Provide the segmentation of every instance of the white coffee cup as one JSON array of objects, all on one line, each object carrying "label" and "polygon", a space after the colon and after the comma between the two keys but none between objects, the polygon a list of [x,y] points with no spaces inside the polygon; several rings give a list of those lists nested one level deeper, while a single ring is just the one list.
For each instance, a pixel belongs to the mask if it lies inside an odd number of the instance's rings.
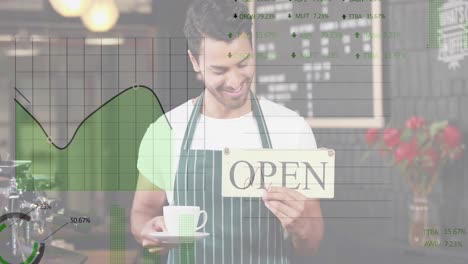
[{"label": "white coffee cup", "polygon": [[[164,206],[163,211],[165,224],[169,232],[173,234],[183,234],[187,235],[193,234],[197,231],[201,229],[206,225],[208,217],[207,212],[199,209],[201,208],[197,206]],[[203,221],[201,225],[197,226],[199,221],[200,215],[203,215]]]}]

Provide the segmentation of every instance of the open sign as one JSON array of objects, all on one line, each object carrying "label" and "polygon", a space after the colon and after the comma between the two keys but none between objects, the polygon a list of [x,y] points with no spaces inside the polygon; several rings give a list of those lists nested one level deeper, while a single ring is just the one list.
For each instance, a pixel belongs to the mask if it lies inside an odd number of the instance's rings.
[{"label": "open sign", "polygon": [[270,186],[280,186],[294,189],[310,198],[334,198],[335,151],[331,149],[305,150],[285,150],[269,149],[253,150],[225,149],[223,153],[222,166],[222,195],[225,197],[260,197],[263,191]]}]

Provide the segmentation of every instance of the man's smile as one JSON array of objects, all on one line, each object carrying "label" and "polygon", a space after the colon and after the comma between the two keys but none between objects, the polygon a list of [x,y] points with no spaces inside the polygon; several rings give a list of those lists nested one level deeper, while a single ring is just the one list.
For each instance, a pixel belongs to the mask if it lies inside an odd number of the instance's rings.
[{"label": "man's smile", "polygon": [[237,98],[243,96],[247,90],[245,89],[247,86],[245,81],[241,86],[236,89],[223,89],[222,91],[230,97],[233,98]]}]

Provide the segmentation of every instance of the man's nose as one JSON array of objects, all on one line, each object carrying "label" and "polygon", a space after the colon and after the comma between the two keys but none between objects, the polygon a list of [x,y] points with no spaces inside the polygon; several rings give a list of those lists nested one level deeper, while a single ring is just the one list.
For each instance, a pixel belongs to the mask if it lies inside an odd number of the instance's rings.
[{"label": "man's nose", "polygon": [[229,74],[227,77],[226,85],[228,88],[235,89],[239,88],[242,85],[243,77],[239,72],[235,72],[234,70],[234,72]]}]

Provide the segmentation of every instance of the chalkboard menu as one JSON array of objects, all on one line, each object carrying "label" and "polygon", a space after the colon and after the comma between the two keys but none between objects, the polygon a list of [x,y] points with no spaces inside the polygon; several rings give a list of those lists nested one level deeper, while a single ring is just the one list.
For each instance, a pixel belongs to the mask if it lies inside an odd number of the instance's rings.
[{"label": "chalkboard menu", "polygon": [[340,128],[363,127],[381,127],[383,123],[382,73],[385,62],[390,55],[382,53],[381,46],[383,35],[381,31],[381,23],[386,17],[381,11],[381,2],[374,0],[333,0],[290,0],[262,1],[249,2],[252,14],[249,18],[254,20],[254,30],[253,35],[256,48],[256,76],[255,87],[257,94],[294,110],[306,118],[312,127]]}]

